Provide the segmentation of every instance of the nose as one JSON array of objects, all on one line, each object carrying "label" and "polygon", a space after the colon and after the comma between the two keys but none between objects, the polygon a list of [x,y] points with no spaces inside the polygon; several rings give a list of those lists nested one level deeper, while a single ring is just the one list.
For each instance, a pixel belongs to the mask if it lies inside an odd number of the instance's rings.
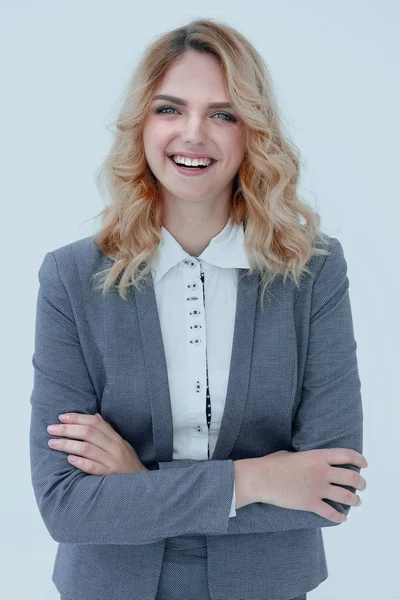
[{"label": "nose", "polygon": [[183,120],[182,125],[182,130],[181,135],[183,143],[188,143],[193,145],[198,144],[206,144],[206,135],[204,129],[204,125],[202,119],[199,117],[193,116]]}]

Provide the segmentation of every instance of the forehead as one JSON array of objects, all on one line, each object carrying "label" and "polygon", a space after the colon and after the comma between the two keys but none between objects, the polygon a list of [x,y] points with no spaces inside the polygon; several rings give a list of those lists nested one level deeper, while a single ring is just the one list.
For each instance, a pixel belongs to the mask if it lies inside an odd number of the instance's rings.
[{"label": "forehead", "polygon": [[222,101],[229,101],[227,93],[226,84],[221,66],[216,58],[212,54],[189,51],[177,59],[170,66],[155,91],[155,94],[168,94],[177,97],[196,100],[200,96],[203,102]]}]

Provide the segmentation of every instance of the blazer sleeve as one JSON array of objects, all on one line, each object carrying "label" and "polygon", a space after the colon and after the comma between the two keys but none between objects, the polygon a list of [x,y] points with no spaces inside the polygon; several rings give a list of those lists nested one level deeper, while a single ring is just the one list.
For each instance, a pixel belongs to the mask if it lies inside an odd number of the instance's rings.
[{"label": "blazer sleeve", "polygon": [[85,473],[69,463],[66,452],[53,450],[48,445],[48,425],[59,422],[58,415],[65,412],[77,412],[87,414],[98,412],[98,401],[83,354],[69,296],[59,274],[57,260],[53,252],[47,252],[39,269],[39,289],[37,299],[34,352],[32,362],[34,369],[33,389],[30,397],[31,415],[29,436],[31,479],[37,505],[43,521],[52,538],[57,542],[77,544],[147,544],[169,537],[187,534],[226,533],[229,517],[233,495],[234,473],[233,460],[217,460],[176,469],[172,472],[154,470],[98,476]]},{"label": "blazer sleeve", "polygon": [[[300,402],[294,415],[292,431],[292,444],[294,449],[299,452],[313,449],[336,448],[348,448],[363,454],[363,415],[360,378],[358,373],[357,344],[355,339],[349,292],[349,280],[347,274],[347,264],[340,241],[333,237],[329,253],[325,258],[321,268],[314,281],[311,296],[308,346]],[[255,532],[272,531],[341,525],[312,512],[280,508],[274,505],[255,503],[238,509],[236,519],[230,519],[229,531],[253,526]],[[322,500],[347,516],[352,506],[327,499]],[[360,472],[360,467],[350,464],[334,466]],[[339,486],[355,494],[356,488],[349,486]]]},{"label": "blazer sleeve", "polygon": [[[352,449],[363,453],[363,416],[360,381],[356,353],[357,346],[354,335],[349,293],[349,281],[347,275],[347,265],[341,243],[333,237],[329,253],[325,258],[313,284],[311,296],[309,327],[309,340],[300,401],[293,422],[292,445],[297,452],[317,449],[338,447]],[[269,504],[256,502],[237,509],[236,519],[230,519],[227,534],[270,532],[341,525],[310,511],[288,509]],[[340,513],[348,515],[351,506],[327,499],[322,499]],[[360,468],[350,464],[334,466],[360,472]],[[174,462],[159,463],[161,469],[175,467]],[[355,493],[356,488],[349,486],[340,486]]]}]

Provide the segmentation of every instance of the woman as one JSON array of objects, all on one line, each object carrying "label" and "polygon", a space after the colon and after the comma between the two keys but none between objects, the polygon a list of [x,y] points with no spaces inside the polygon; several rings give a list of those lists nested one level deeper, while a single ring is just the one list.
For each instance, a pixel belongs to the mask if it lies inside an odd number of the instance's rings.
[{"label": "woman", "polygon": [[362,407],[345,260],[340,242],[319,231],[320,217],[297,196],[300,159],[283,135],[268,73],[259,54],[240,33],[224,24],[202,18],[163,35],[147,49],[137,69],[118,120],[115,142],[100,174],[109,186],[112,202],[103,212],[103,226],[97,234],[47,253],[40,268],[35,345],[30,442],[33,485],[40,513],[50,534],[59,544],[52,578],[63,600],[277,599],[302,600],[328,576],[321,528],[342,523],[366,483],[359,470],[367,465],[362,453]]}]

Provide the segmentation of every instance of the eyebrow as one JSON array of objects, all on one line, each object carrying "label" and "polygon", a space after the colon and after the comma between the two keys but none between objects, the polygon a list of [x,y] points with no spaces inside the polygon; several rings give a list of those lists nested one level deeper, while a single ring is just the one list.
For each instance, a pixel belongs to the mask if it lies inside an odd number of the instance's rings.
[{"label": "eyebrow", "polygon": [[[187,106],[187,102],[184,100],[180,98],[173,96],[161,94],[162,95],[157,95],[153,97],[152,101],[159,100],[164,100],[173,102],[180,105]],[[211,103],[207,105],[207,108],[232,108],[232,104],[225,102],[217,102],[215,103]]]}]

